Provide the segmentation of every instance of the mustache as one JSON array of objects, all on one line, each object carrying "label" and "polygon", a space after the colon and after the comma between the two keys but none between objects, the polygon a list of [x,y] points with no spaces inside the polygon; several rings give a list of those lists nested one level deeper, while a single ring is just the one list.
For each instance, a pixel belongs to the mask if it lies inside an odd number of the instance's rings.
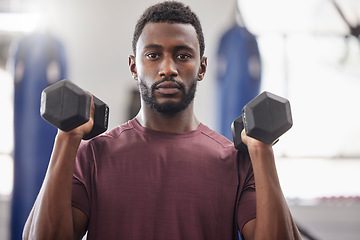
[{"label": "mustache", "polygon": [[176,83],[177,84],[180,86],[180,90],[184,91],[185,89],[185,84],[174,79],[174,77],[170,77],[166,76],[164,77],[160,80],[154,83],[153,83],[151,87],[152,91],[156,91],[155,90],[157,86],[158,85],[162,83],[167,81]]}]

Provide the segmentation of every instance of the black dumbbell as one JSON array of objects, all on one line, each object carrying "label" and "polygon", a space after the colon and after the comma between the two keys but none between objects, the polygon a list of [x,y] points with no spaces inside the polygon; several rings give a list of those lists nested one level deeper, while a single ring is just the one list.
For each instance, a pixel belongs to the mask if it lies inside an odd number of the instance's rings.
[{"label": "black dumbbell", "polygon": [[[90,119],[91,107],[91,95],[68,80],[64,79],[46,88],[42,91],[40,113],[43,119],[44,119],[56,127],[67,132],[85,123]],[[91,132],[83,137],[83,139],[89,139],[106,131],[108,126],[109,106],[93,95],[93,101],[95,106],[94,119],[94,124]]]},{"label": "black dumbbell", "polygon": [[234,144],[237,150],[246,149],[245,145],[241,139],[241,132],[244,128],[247,135],[267,144],[272,144],[276,143],[279,137],[291,128],[293,124],[289,100],[286,99],[271,93],[265,91],[263,92],[248,103],[243,107],[241,116],[234,120],[231,126]]}]

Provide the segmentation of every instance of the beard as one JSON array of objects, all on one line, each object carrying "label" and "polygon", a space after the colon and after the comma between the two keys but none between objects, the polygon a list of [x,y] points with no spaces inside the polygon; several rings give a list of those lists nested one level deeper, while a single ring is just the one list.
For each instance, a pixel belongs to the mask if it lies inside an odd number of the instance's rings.
[{"label": "beard", "polygon": [[[182,83],[173,79],[173,78],[166,77],[161,80],[152,84],[150,88],[146,86],[146,85],[141,78],[138,84],[140,91],[141,97],[146,104],[152,109],[157,112],[162,113],[169,114],[173,114],[178,113],[186,109],[193,100],[194,99],[197,85],[197,81],[196,78],[190,86],[188,90],[186,90],[186,86]],[[180,87],[180,89],[183,93],[182,99],[178,103],[170,100],[163,103],[158,103],[154,95],[155,90],[157,85],[165,81],[169,81],[177,83]]]}]

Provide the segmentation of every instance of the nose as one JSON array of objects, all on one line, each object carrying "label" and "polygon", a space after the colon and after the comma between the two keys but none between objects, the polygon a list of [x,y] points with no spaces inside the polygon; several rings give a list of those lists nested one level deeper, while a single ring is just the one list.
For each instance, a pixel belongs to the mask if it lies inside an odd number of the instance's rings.
[{"label": "nose", "polygon": [[171,77],[175,77],[179,74],[178,73],[177,69],[176,64],[172,58],[170,57],[164,57],[161,63],[159,70],[159,75],[162,77],[166,77],[164,76]]}]

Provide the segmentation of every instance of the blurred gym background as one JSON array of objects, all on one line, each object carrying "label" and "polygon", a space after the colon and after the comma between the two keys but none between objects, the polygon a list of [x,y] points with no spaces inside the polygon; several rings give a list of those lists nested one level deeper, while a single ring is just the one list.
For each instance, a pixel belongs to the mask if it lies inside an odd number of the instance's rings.
[{"label": "blurred gym background", "polygon": [[[208,58],[208,69],[205,79],[199,85],[195,102],[195,110],[199,119],[208,126],[221,132],[231,139],[229,134],[230,124],[250,97],[265,90],[290,99],[294,125],[274,147],[281,185],[295,219],[303,233],[304,239],[360,239],[360,114],[358,109],[360,101],[360,0],[260,0],[182,0],[196,12],[202,22],[206,46],[205,54]],[[131,46],[132,34],[136,21],[145,8],[157,2],[153,0],[134,0],[130,1],[100,0],[87,1],[83,0],[0,0],[0,99],[2,108],[0,126],[0,239],[20,239],[22,226],[38,191],[46,169],[54,135],[56,130],[39,117],[40,92],[45,86],[66,77],[106,102],[110,108],[110,129],[126,121],[136,113],[138,106],[138,94],[128,69],[128,55],[132,54]]]}]

